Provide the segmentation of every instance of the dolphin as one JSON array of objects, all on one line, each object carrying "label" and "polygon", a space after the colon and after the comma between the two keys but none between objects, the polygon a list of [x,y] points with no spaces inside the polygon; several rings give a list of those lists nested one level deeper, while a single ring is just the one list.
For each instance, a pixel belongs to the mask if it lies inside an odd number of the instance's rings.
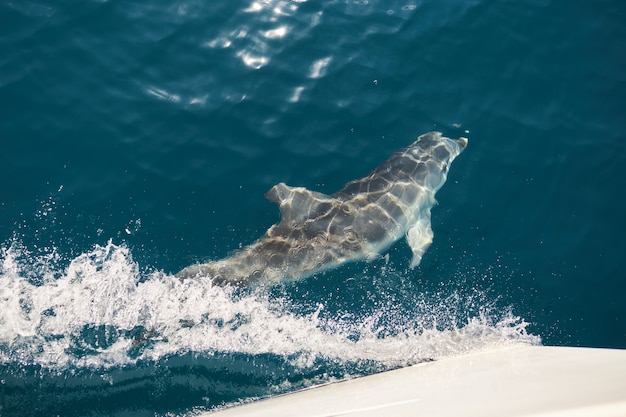
[{"label": "dolphin", "polygon": [[253,283],[273,283],[301,279],[348,262],[363,260],[372,260],[378,257],[396,241],[405,235],[413,254],[410,267],[415,268],[432,242],[431,209],[436,202],[434,195],[445,183],[450,163],[466,148],[467,138],[452,139],[442,136],[440,132],[430,132],[420,136],[414,143],[395,153],[365,177],[350,182],[330,196],[301,187],[291,187],[283,183],[273,186],[264,196],[280,206],[280,222],[271,226],[261,238],[224,259],[188,266],[176,274],[180,279],[195,277],[207,277],[218,285],[244,286]]}]

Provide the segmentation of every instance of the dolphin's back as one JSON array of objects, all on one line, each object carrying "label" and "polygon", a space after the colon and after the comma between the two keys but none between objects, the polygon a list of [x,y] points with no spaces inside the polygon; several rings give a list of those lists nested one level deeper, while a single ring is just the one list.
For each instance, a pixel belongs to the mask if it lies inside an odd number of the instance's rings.
[{"label": "dolphin's back", "polygon": [[[365,177],[351,181],[333,195],[333,197],[349,198],[361,194],[371,194],[372,199],[391,191],[395,185],[400,185],[401,190],[408,183],[424,186],[437,191],[443,184],[450,163],[465,147],[467,143],[467,138],[460,138],[456,140],[444,137],[438,132],[430,132],[421,136],[413,143],[407,147],[393,154]],[[406,197],[411,198],[411,194]]]}]

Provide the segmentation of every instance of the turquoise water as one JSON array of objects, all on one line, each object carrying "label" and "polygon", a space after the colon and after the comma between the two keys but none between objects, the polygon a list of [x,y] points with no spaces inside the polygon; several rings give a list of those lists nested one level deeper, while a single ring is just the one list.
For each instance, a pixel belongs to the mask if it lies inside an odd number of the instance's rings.
[{"label": "turquoise water", "polygon": [[[491,1],[258,1],[48,2],[20,0],[0,3],[0,415],[183,415],[334,380],[511,343],[626,348],[625,262],[624,254],[626,167],[626,9],[621,2]],[[432,213],[434,242],[417,269],[409,271],[410,249],[401,241],[383,259],[345,266],[294,284],[256,290],[221,289],[199,281],[178,282],[170,274],[194,262],[220,258],[259,237],[278,217],[277,207],[262,197],[278,181],[330,194],[369,171],[389,155],[431,129],[469,138],[469,146],[453,165]]]}]

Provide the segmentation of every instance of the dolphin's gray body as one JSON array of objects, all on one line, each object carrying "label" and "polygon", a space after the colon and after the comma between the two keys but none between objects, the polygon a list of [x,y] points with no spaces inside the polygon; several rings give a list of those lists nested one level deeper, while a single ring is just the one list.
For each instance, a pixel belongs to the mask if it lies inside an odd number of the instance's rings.
[{"label": "dolphin's gray body", "polygon": [[451,139],[444,137],[438,132],[430,132],[421,136],[411,145],[393,155],[365,177],[348,183],[340,190],[330,196],[300,187],[290,187],[281,182],[266,192],[266,198],[280,206],[281,221],[274,225],[257,241],[222,260],[189,266],[176,275],[181,278],[196,277],[208,277],[218,284],[244,285],[254,282],[274,282],[302,278],[344,263],[364,259],[371,260],[378,256],[393,243],[405,235],[413,253],[411,267],[418,266],[433,237],[429,212],[435,201],[434,195],[444,184],[450,163],[467,145],[467,138]]}]

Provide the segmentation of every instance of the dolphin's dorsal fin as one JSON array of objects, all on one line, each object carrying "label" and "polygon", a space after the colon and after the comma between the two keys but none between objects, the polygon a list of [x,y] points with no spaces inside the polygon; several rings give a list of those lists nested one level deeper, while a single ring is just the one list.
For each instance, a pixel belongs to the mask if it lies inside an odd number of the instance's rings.
[{"label": "dolphin's dorsal fin", "polygon": [[340,204],[337,200],[322,193],[310,191],[303,187],[291,187],[283,183],[279,183],[271,188],[265,195],[267,199],[279,205],[281,214],[281,221],[294,222],[300,222],[308,218],[316,217],[326,212],[331,209],[333,205]]}]

